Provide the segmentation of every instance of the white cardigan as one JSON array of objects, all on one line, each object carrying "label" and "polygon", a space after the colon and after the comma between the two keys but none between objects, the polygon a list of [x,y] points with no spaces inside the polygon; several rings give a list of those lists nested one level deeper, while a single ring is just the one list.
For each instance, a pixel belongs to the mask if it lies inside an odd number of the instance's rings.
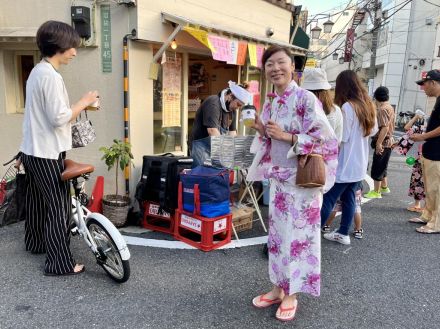
[{"label": "white cardigan", "polygon": [[54,159],[58,159],[60,153],[71,149],[72,145],[71,126],[70,122],[72,114],[69,103],[68,95],[61,75],[53,68],[51,64],[45,61],[42,61],[34,67],[27,81],[26,88],[26,100],[23,127],[23,138],[20,151],[28,155],[43,158]]}]

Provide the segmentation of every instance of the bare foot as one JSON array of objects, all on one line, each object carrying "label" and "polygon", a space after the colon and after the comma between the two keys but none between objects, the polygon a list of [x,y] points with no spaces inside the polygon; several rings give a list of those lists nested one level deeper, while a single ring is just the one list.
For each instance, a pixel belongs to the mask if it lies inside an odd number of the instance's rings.
[{"label": "bare foot", "polygon": [[84,265],[82,264],[76,264],[73,271],[75,272],[73,273],[80,273],[84,271]]}]

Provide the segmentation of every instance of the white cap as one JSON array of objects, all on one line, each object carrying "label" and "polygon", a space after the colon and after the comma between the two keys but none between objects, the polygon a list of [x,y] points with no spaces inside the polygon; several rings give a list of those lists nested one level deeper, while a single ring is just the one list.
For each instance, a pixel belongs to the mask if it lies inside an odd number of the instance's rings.
[{"label": "white cap", "polygon": [[229,81],[228,84],[231,91],[234,96],[243,103],[246,104],[248,104],[249,103],[251,98],[251,94],[245,89],[241,87],[234,82],[233,81]]},{"label": "white cap", "polygon": [[326,72],[320,68],[312,68],[308,69],[305,69],[303,73],[303,82],[301,86],[303,88],[309,90],[327,90],[331,89],[331,85],[328,83],[327,78]]}]

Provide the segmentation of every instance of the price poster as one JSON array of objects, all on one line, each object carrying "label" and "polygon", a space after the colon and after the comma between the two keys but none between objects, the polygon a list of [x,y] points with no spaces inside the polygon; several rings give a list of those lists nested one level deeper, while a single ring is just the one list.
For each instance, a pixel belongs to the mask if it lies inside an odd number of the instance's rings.
[{"label": "price poster", "polygon": [[163,72],[162,95],[162,127],[181,127],[181,70],[182,69],[181,58],[175,57],[167,57],[166,62],[162,66]]}]

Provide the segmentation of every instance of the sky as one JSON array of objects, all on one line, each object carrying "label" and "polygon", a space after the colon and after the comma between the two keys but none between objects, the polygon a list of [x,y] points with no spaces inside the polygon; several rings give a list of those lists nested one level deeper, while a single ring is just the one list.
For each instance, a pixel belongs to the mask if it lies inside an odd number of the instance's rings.
[{"label": "sky", "polygon": [[[309,11],[309,18],[314,15],[333,9],[336,7],[344,6],[344,7],[348,4],[349,0],[298,0],[294,0],[294,4],[297,5],[303,5],[302,9],[303,11],[306,7]],[[351,2],[355,3],[355,1]]]}]

